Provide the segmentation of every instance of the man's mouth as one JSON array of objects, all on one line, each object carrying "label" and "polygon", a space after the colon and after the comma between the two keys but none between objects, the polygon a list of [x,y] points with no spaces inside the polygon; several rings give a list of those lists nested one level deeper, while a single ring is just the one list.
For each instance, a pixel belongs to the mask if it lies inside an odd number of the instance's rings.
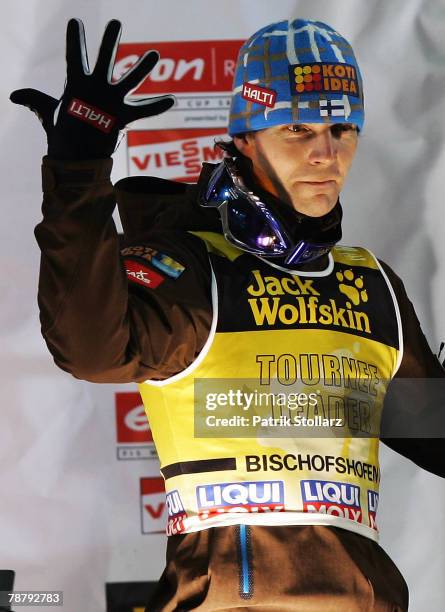
[{"label": "man's mouth", "polygon": [[331,184],[335,184],[337,182],[333,179],[325,179],[327,180],[307,181],[299,181],[302,183],[310,185],[319,186],[327,186]]}]

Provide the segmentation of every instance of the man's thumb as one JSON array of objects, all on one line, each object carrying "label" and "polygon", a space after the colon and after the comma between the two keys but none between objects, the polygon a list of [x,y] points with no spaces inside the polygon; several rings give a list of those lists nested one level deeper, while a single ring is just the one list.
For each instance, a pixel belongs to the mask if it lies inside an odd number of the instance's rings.
[{"label": "man's thumb", "polygon": [[34,112],[42,123],[45,130],[48,131],[48,128],[53,125],[53,119],[55,111],[59,103],[57,99],[44,93],[34,89],[27,88],[13,91],[10,96],[11,101],[16,104],[25,106]]}]

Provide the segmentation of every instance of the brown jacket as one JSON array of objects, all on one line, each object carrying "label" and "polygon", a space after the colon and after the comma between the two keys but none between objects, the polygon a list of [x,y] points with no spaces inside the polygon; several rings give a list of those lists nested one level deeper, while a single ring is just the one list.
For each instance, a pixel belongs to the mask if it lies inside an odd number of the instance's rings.
[{"label": "brown jacket", "polygon": [[[196,203],[197,187],[149,177],[130,178],[118,182],[114,188],[110,182],[111,159],[75,162],[64,162],[43,158],[43,221],[36,226],[35,234],[42,253],[38,297],[43,335],[57,365],[78,378],[100,383],[104,382],[123,383],[166,378],[182,370],[195,360],[208,336],[212,315],[210,292],[210,270],[207,252],[203,243],[185,230],[221,231],[217,212],[200,209]],[[395,292],[401,313],[404,342],[403,359],[396,377],[421,379],[444,377],[444,371],[429,347],[402,282],[387,265],[383,264]],[[155,289],[147,289],[128,280],[121,256],[121,247],[131,245],[147,245],[168,255],[186,268],[176,280],[164,274],[162,283]],[[386,444],[428,470],[445,477],[444,439],[384,438]],[[413,415],[402,402],[397,407],[392,403],[390,412],[400,419],[422,419],[428,407],[427,401]],[[112,216],[117,201],[125,233],[124,246],[119,238]]]}]

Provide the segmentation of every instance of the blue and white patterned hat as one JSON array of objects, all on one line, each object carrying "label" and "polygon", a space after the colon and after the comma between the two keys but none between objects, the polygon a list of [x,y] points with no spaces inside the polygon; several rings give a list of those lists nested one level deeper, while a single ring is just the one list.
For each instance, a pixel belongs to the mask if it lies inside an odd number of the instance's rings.
[{"label": "blue and white patterned hat", "polygon": [[352,123],[362,129],[364,121],[364,106],[361,74],[351,46],[344,38],[328,25],[317,21],[296,19],[292,21],[283,21],[266,26],[253,35],[240,49],[235,73],[228,131],[231,136],[274,126],[295,123]]}]

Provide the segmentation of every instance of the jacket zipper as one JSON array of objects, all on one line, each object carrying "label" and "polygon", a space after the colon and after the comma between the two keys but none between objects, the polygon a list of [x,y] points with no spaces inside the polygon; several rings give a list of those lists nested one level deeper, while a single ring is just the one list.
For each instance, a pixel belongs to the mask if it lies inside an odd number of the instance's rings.
[{"label": "jacket zipper", "polygon": [[251,530],[250,526],[244,525],[237,525],[238,555],[239,583],[239,594],[242,599],[250,599],[253,595],[253,590],[254,586],[253,581],[252,556],[251,534]]}]

